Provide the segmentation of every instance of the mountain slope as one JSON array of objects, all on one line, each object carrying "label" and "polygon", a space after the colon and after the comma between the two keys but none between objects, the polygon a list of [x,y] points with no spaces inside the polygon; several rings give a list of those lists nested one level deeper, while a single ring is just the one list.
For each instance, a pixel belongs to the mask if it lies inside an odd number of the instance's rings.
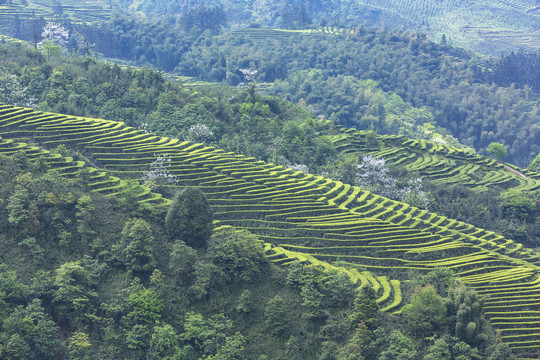
[{"label": "mountain slope", "polygon": [[[217,225],[248,229],[269,244],[267,250],[282,259],[288,255],[283,249],[307,254],[304,260],[313,258],[328,261],[341,260],[359,269],[369,269],[397,277],[407,269],[426,271],[439,267],[450,267],[464,283],[486,296],[487,313],[502,333],[502,338],[517,351],[540,348],[540,339],[535,333],[536,313],[539,309],[540,290],[537,286],[540,255],[496,234],[363,191],[357,187],[274,165],[202,145],[162,138],[126,127],[119,123],[57,115],[47,114],[3,105],[0,117],[0,134],[5,140],[30,137],[44,146],[63,144],[78,149],[87,157],[110,173],[125,178],[141,178],[158,155],[168,158],[167,170],[178,182],[173,187],[197,186],[204,191],[214,209]],[[387,278],[378,278],[383,290],[379,301],[390,311],[399,305],[398,282],[387,282]]]}]

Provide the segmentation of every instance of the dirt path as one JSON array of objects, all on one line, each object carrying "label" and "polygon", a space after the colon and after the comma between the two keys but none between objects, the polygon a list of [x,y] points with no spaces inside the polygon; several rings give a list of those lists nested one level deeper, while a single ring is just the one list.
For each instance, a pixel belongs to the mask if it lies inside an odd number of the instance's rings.
[{"label": "dirt path", "polygon": [[510,172],[525,179],[531,179],[529,178],[520,172],[504,164],[503,163],[504,168]]}]

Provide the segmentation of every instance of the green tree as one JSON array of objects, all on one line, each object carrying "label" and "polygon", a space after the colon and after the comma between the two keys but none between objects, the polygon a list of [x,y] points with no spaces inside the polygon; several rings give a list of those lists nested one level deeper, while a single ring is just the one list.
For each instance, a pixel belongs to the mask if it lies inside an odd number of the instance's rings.
[{"label": "green tree", "polygon": [[505,216],[515,218],[521,220],[525,220],[529,219],[533,217],[536,210],[536,203],[534,200],[533,194],[528,193],[524,193],[520,191],[516,190],[510,190],[501,194],[500,199],[503,208],[503,212]]},{"label": "green tree", "polygon": [[169,234],[170,240],[182,240],[188,245],[195,248],[206,248],[208,239],[210,238],[213,228],[213,214],[209,204],[203,192],[196,188],[192,187],[187,187],[176,194],[167,214],[165,221],[165,226]]},{"label": "green tree", "polygon": [[372,341],[370,337],[370,332],[364,322],[360,321],[356,327],[353,335],[346,344],[345,346],[340,349],[337,355],[336,360],[365,360],[369,351]]},{"label": "green tree", "polygon": [[214,263],[220,267],[226,274],[230,275],[233,279],[237,278],[247,282],[255,275],[260,272],[262,265],[266,263],[266,258],[262,242],[259,241],[256,236],[245,230],[237,230],[233,228],[226,228],[217,232],[211,237],[210,250]]},{"label": "green tree", "polygon": [[136,351],[135,354],[138,354],[142,359],[142,352],[145,351],[150,344],[150,326],[145,324],[135,324],[132,328],[127,331],[125,340],[128,348]]},{"label": "green tree", "polygon": [[170,360],[174,359],[176,354],[180,351],[179,344],[179,339],[178,335],[172,326],[168,324],[162,325],[156,325],[153,330],[152,336],[150,342],[149,358],[153,360]]},{"label": "green tree", "polygon": [[269,300],[265,307],[264,313],[266,326],[273,335],[280,336],[284,335],[287,331],[288,321],[287,322],[288,317],[285,302],[281,296],[277,295],[275,297]]},{"label": "green tree", "polygon": [[244,349],[245,339],[243,335],[238,332],[230,336],[226,336],[223,342],[219,347],[215,355],[208,356],[204,359],[211,360],[240,360],[245,359]]},{"label": "green tree", "polygon": [[92,198],[88,195],[85,195],[80,197],[77,201],[76,206],[77,230],[80,235],[86,243],[90,237],[96,233],[90,228],[90,223],[93,217],[93,212],[95,208]]},{"label": "green tree", "polygon": [[197,253],[194,249],[186,245],[182,240],[177,240],[173,245],[172,250],[169,261],[169,268],[176,277],[177,281],[183,284],[186,284],[190,282],[194,266],[198,259]]},{"label": "green tree", "polygon": [[373,330],[378,326],[377,313],[378,307],[376,303],[376,295],[374,290],[371,286],[367,286],[360,289],[358,292],[354,301],[352,313],[349,317],[354,326],[362,322],[366,325],[369,330]]},{"label": "green tree", "polygon": [[33,325],[31,334],[30,335],[30,345],[35,358],[46,360],[59,358],[60,354],[63,349],[63,342],[60,341],[58,326],[53,322],[42,306],[40,300],[35,299],[25,308],[25,315],[31,320]]},{"label": "green tree", "polygon": [[237,305],[235,309],[239,312],[244,313],[248,313],[251,311],[253,299],[252,301],[252,295],[251,291],[247,290],[244,290],[241,295],[238,301]]},{"label": "green tree", "polygon": [[29,213],[27,208],[29,199],[29,193],[27,189],[23,188],[17,188],[14,192],[10,197],[7,206],[9,213],[8,218],[8,222],[17,229],[22,229],[26,234],[26,229],[23,227],[28,219]]},{"label": "green tree", "polygon": [[387,341],[388,345],[386,349],[382,351],[378,359],[379,360],[404,360],[413,359],[416,354],[415,348],[412,340],[406,337],[398,330],[393,330],[390,334]]},{"label": "green tree", "polygon": [[53,294],[53,301],[60,316],[66,321],[73,321],[84,324],[92,319],[92,300],[96,297],[96,293],[92,288],[93,282],[90,275],[86,269],[82,266],[80,261],[68,262],[61,265],[55,272],[54,282],[55,290]]},{"label": "green tree", "polygon": [[156,264],[153,252],[152,243],[154,239],[150,226],[144,219],[131,219],[126,222],[120,236],[121,240],[119,245],[115,247],[116,252],[120,252],[120,257],[125,264],[129,266],[135,274],[145,276],[152,272]]},{"label": "green tree", "polygon": [[512,352],[508,344],[502,342],[500,332],[497,335],[497,339],[494,345],[488,349],[489,357],[488,355],[487,360],[515,360],[516,358]]},{"label": "green tree", "polygon": [[69,358],[75,360],[89,359],[88,355],[89,349],[92,345],[89,340],[89,334],[82,332],[74,332],[71,336],[69,340],[68,353],[69,351]]},{"label": "green tree", "polygon": [[451,290],[451,308],[449,312],[452,314],[452,318],[455,324],[454,329],[454,335],[466,343],[472,346],[481,348],[485,346],[491,335],[488,323],[484,317],[483,306],[483,301],[475,291],[462,285]]},{"label": "green tree", "polygon": [[127,306],[128,312],[122,319],[123,323],[130,329],[138,324],[145,325],[154,325],[155,322],[161,319],[164,306],[164,302],[159,293],[159,292],[152,288],[146,288],[135,280],[127,299]]},{"label": "green tree", "polygon": [[432,285],[436,290],[438,294],[448,294],[448,292],[454,285],[455,280],[455,276],[452,270],[447,268],[436,268],[429,272],[419,281],[422,286],[428,285]]},{"label": "green tree", "polygon": [[444,337],[442,338],[435,339],[433,344],[429,347],[426,355],[423,360],[451,360],[451,355],[448,343]]},{"label": "green tree", "polygon": [[321,308],[322,303],[324,295],[319,291],[317,284],[317,279],[313,277],[308,277],[304,283],[301,288],[300,293],[302,300],[302,306],[304,311],[301,318],[307,319],[311,319],[315,320],[323,318],[326,314]]},{"label": "green tree", "polygon": [[[184,331],[180,336],[182,340],[186,341],[196,349],[212,359],[237,359],[234,354],[238,354],[242,353],[244,340],[240,333],[232,334],[230,332],[233,326],[233,322],[222,314],[217,314],[206,320],[200,313],[189,312],[186,317],[184,324]],[[234,357],[226,357],[231,355]]]},{"label": "green tree", "polygon": [[[29,294],[29,290],[27,286],[20,282],[15,271],[11,270],[8,265],[4,264],[0,264],[0,299],[1,299],[12,306],[21,305],[25,304],[25,299]],[[0,309],[0,321],[2,318],[2,313]]]},{"label": "green tree", "polygon": [[42,43],[41,48],[42,52],[45,56],[47,60],[50,60],[51,58],[60,56],[62,53],[62,47],[51,40],[47,40]]},{"label": "green tree", "polygon": [[1,354],[3,359],[10,360],[22,360],[29,359],[31,356],[30,346],[28,344],[19,334],[12,334],[9,338],[5,344],[3,351]]},{"label": "green tree", "polygon": [[428,337],[443,329],[446,319],[446,308],[442,299],[437,293],[434,287],[430,285],[416,290],[411,299],[410,304],[405,305],[402,311],[411,327],[412,331],[422,337]]},{"label": "green tree", "polygon": [[220,267],[211,262],[199,260],[194,265],[194,269],[193,273],[195,278],[189,290],[190,296],[191,294],[196,301],[206,297],[211,290],[216,290],[224,283],[225,275]]},{"label": "green tree", "polygon": [[491,142],[486,149],[497,161],[500,161],[508,155],[506,146],[500,143],[496,142]]}]

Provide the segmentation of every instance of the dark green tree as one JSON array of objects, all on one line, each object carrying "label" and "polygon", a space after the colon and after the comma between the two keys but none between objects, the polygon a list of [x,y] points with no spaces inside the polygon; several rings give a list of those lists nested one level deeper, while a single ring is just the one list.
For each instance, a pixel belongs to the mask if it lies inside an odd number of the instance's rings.
[{"label": "dark green tree", "polygon": [[422,286],[428,285],[432,285],[436,290],[438,294],[446,295],[450,289],[454,286],[455,276],[451,269],[445,268],[436,268],[423,276],[420,282]]},{"label": "dark green tree", "polygon": [[69,324],[70,322],[79,325],[88,323],[92,318],[92,300],[96,297],[97,293],[92,288],[93,282],[91,276],[87,270],[82,266],[80,261],[68,262],[61,265],[55,272],[54,282],[55,290],[53,296],[53,302],[61,319]]},{"label": "dark green tree", "polygon": [[374,289],[370,286],[366,287],[363,287],[358,293],[354,301],[353,310],[352,314],[350,315],[350,319],[354,326],[357,326],[362,321],[369,330],[373,330],[378,326],[377,313],[378,307],[376,303],[376,295]]},{"label": "dark green tree", "polygon": [[168,324],[162,325],[155,325],[152,336],[150,342],[149,359],[155,360],[160,359],[174,359],[176,354],[180,351],[179,344],[179,339],[178,335],[172,326]]},{"label": "dark green tree", "polygon": [[435,339],[433,344],[428,348],[428,352],[424,358],[424,360],[452,360],[448,342],[443,336],[442,338]]},{"label": "dark green tree", "polygon": [[404,360],[413,359],[416,354],[415,348],[412,340],[404,336],[399,330],[393,330],[388,337],[388,346],[381,354],[377,360]]},{"label": "dark green tree", "polygon": [[152,243],[154,239],[150,225],[142,219],[131,219],[126,222],[120,235],[121,239],[120,243],[114,248],[123,263],[129,266],[136,275],[149,275],[156,265],[153,250]]},{"label": "dark green tree", "polygon": [[512,352],[508,344],[502,342],[501,335],[498,331],[495,344],[491,346],[488,350],[489,355],[486,360],[515,360],[516,358]]},{"label": "dark green tree", "polygon": [[236,311],[243,313],[249,313],[252,309],[253,304],[252,293],[248,290],[244,290],[241,295],[239,299],[236,308],[235,306]]},{"label": "dark green tree", "polygon": [[481,348],[485,346],[491,335],[488,323],[484,317],[483,308],[483,301],[475,291],[464,286],[455,287],[451,292],[451,304],[450,312],[453,316],[453,320],[455,320],[454,335],[471,346]]},{"label": "dark green tree", "polygon": [[176,279],[179,283],[184,284],[188,284],[191,279],[194,266],[198,259],[196,251],[192,248],[188,246],[182,241],[178,240],[173,244],[172,251],[170,257],[169,264],[169,268]]},{"label": "dark green tree", "polygon": [[535,198],[534,194],[522,192],[518,190],[510,190],[501,194],[500,199],[502,206],[503,210],[503,214],[507,217],[511,217],[520,220],[527,220],[533,217],[537,207],[536,206]]},{"label": "dark green tree", "polygon": [[30,345],[35,358],[44,359],[58,359],[63,348],[63,342],[60,341],[59,330],[55,323],[50,318],[42,306],[40,300],[35,299],[25,308],[25,315],[32,321],[33,325],[32,332],[29,334],[30,338]]},{"label": "dark green tree", "polygon": [[165,226],[169,234],[170,240],[182,240],[188,245],[194,248],[206,248],[208,239],[210,238],[213,228],[213,214],[210,206],[203,192],[197,188],[191,187],[187,187],[176,194],[168,212],[165,221]]}]

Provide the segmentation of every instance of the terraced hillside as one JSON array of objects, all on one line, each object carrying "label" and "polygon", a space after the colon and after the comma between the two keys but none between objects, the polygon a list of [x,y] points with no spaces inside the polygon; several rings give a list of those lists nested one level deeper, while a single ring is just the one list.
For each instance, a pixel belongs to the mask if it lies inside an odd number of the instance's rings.
[{"label": "terraced hillside", "polygon": [[468,187],[474,191],[484,191],[490,188],[497,188],[512,189],[522,191],[540,191],[540,173],[524,170],[514,165],[500,162],[449,145],[423,140],[412,140],[402,136],[377,136],[375,142],[370,139],[372,135],[365,131],[357,131],[353,129],[340,128],[340,134],[329,137],[339,151],[360,156],[370,154],[377,158],[384,158],[387,163],[403,167],[407,170],[419,174],[423,179],[439,185],[449,185],[458,184]]},{"label": "terraced hillside", "polygon": [[476,0],[472,1],[456,0],[447,0],[435,1],[431,0],[417,1],[403,0],[397,1],[385,0],[381,1],[363,0],[362,3],[373,9],[396,15],[418,25],[422,24],[426,31],[439,40],[443,33],[452,38],[460,45],[466,45],[475,49],[489,52],[489,47],[484,44],[496,44],[496,49],[500,51],[509,46],[515,49],[521,47],[531,50],[538,49],[540,45],[536,32],[538,27],[540,11],[536,1],[528,0],[506,0],[492,1]]},{"label": "terraced hillside", "polygon": [[16,14],[19,21],[31,20],[42,15],[46,20],[50,21],[60,17],[69,19],[73,22],[84,22],[91,23],[103,21],[109,18],[111,14],[111,9],[107,2],[99,0],[83,1],[64,0],[60,2],[48,0],[40,0],[36,1],[28,0],[25,5],[21,2],[14,2],[0,5],[0,29],[11,29]]},{"label": "terraced hillside", "polygon": [[[315,6],[311,11],[315,25],[320,19],[344,21],[351,25],[367,22],[378,26],[385,24],[394,27],[404,26],[408,28],[419,29],[437,40],[441,40],[443,33],[452,44],[465,47],[485,53],[497,54],[521,48],[533,51],[540,48],[540,40],[537,31],[540,20],[540,8],[535,0],[500,0],[496,1],[476,0],[469,1],[461,0],[339,0],[327,5]],[[253,15],[261,22],[273,27],[282,25],[269,19],[279,17],[280,13],[276,7],[269,7],[264,10],[259,9],[260,5],[248,0],[253,9]],[[227,7],[232,19],[238,10],[246,8],[245,2],[233,2]],[[259,36],[269,37],[284,36],[284,34],[277,34],[272,30],[265,34],[260,29]]]},{"label": "terraced hillside", "polygon": [[[298,260],[345,272],[361,286],[371,285],[377,291],[380,310],[395,312],[402,305],[400,283],[406,279],[401,277],[408,269],[428,271],[438,267],[450,267],[463,282],[485,296],[487,313],[494,325],[501,330],[503,339],[515,350],[534,357],[540,349],[540,335],[538,331],[540,320],[539,254],[497,234],[370,193],[354,186],[286,168],[199,144],[161,137],[128,127],[119,122],[66,116],[7,106],[0,106],[0,152],[13,152],[23,148],[31,155],[48,154],[44,149],[64,144],[80,151],[113,182],[142,178],[158,155],[167,159],[167,170],[177,181],[174,187],[196,186],[204,191],[214,211],[217,226],[232,226],[249,230],[265,242],[268,256],[276,263],[286,264]],[[86,165],[64,158],[58,161],[58,167],[68,173]],[[104,191],[118,191],[116,184],[97,181],[96,187],[105,186]],[[24,139],[35,141],[39,146],[30,147]],[[339,266],[331,263],[340,259]]]}]

